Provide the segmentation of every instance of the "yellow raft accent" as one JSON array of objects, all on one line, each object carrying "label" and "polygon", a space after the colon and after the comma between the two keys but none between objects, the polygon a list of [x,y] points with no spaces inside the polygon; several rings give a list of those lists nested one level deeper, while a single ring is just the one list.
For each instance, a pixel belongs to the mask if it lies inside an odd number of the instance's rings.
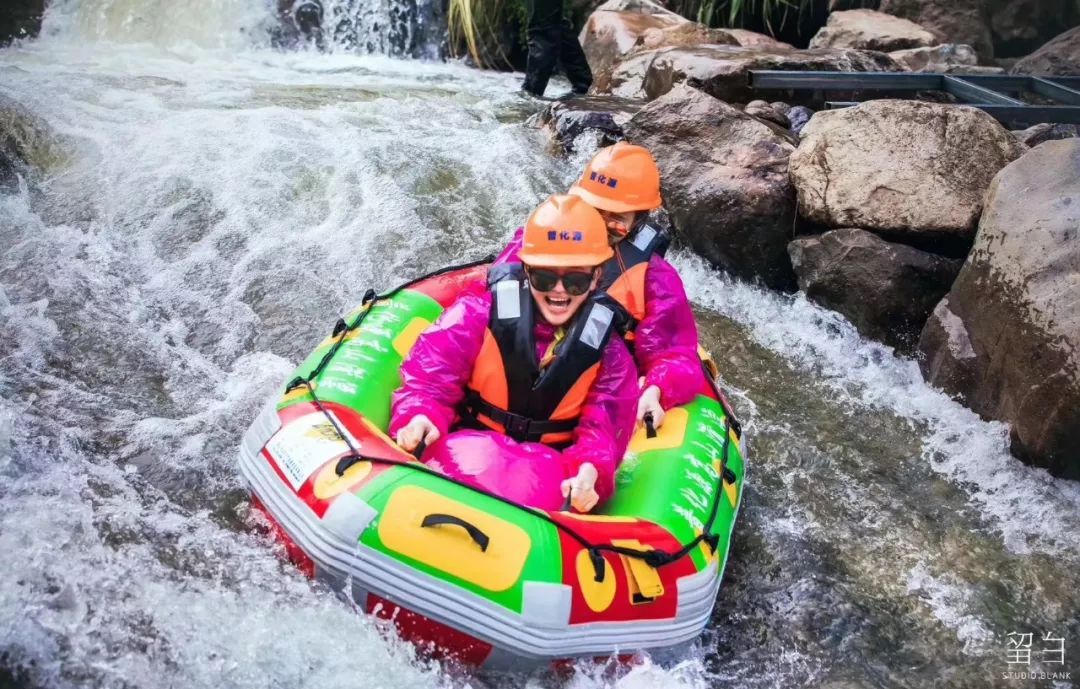
[{"label": "yellow raft accent", "polygon": [[[490,591],[504,591],[513,586],[520,577],[531,548],[531,538],[527,532],[515,524],[432,491],[416,486],[404,486],[397,489],[390,498],[378,521],[378,535],[385,546],[391,550]],[[448,514],[469,522],[490,538],[487,551],[482,551],[463,528],[449,525],[422,528],[421,523],[429,514]]]},{"label": "yellow raft accent", "polygon": [[611,570],[611,562],[606,562],[605,567],[606,571],[603,582],[595,582],[595,571],[587,550],[581,549],[576,558],[575,567],[580,589],[588,607],[594,612],[600,613],[606,610],[613,602],[617,586],[614,574]]},{"label": "yellow raft accent", "polygon": [[[664,587],[658,572],[643,560],[620,555],[628,575],[629,591],[631,604],[641,604],[650,602],[664,595]],[[654,548],[641,544],[637,539],[620,539],[611,541],[614,546],[632,548],[638,550],[650,550]]]},{"label": "yellow raft accent", "polygon": [[404,359],[412,348],[420,334],[432,324],[432,321],[417,317],[414,317],[402,331],[394,340],[392,345],[397,353]]},{"label": "yellow raft accent", "polygon": [[[310,392],[307,386],[302,385],[283,395],[277,404],[279,408],[301,399],[306,399],[310,397]],[[317,381],[310,381],[311,389],[316,389],[318,384]]]},{"label": "yellow raft accent", "polygon": [[371,462],[358,462],[349,467],[342,476],[337,476],[336,469],[338,462],[333,461],[322,468],[313,483],[313,492],[316,498],[323,500],[328,500],[342,493],[363,479],[371,472],[372,466]]},{"label": "yellow raft accent", "polygon": [[689,419],[689,414],[686,409],[679,407],[667,410],[662,427],[658,428],[656,438],[648,439],[644,427],[638,429],[633,435],[628,448],[631,452],[642,453],[648,451],[673,449],[683,445]]}]

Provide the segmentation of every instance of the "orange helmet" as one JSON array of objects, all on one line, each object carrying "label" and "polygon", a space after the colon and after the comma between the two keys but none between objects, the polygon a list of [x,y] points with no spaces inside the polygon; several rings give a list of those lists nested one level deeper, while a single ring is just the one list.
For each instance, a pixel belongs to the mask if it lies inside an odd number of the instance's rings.
[{"label": "orange helmet", "polygon": [[619,213],[631,211],[645,211],[657,208],[662,204],[660,192],[660,174],[654,159],[647,149],[624,142],[620,142],[600,150],[587,165],[581,177],[568,192],[580,197],[597,209]]},{"label": "orange helmet", "polygon": [[613,256],[613,251],[609,245],[606,225],[598,212],[583,200],[575,196],[565,195],[553,195],[539,206],[531,215],[526,224],[523,236],[523,245],[519,255],[520,262],[530,265],[548,267],[597,266]]}]

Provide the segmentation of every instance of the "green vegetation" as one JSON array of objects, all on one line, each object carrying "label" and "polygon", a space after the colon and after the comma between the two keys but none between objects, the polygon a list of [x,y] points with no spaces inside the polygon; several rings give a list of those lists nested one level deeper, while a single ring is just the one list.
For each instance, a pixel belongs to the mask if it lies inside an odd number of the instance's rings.
[{"label": "green vegetation", "polygon": [[730,28],[752,26],[764,26],[772,35],[790,19],[812,10],[815,0],[674,0],[669,8],[684,16],[711,27]]},{"label": "green vegetation", "polygon": [[447,20],[451,54],[456,57],[467,56],[479,67],[493,69],[513,69],[509,43],[516,33],[520,33],[522,42],[524,37],[526,9],[523,0],[449,0]]}]

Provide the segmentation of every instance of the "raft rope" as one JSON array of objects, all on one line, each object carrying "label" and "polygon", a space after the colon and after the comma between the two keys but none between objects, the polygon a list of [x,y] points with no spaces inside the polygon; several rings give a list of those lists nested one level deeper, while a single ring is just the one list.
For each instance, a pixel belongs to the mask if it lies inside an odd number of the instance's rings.
[{"label": "raft rope", "polygon": [[338,319],[332,333],[337,340],[307,377],[297,376],[286,387],[286,394],[304,385],[318,410],[323,414],[349,449],[349,453],[338,461],[334,472],[340,477],[354,464],[366,461],[375,464],[403,467],[426,474],[495,500],[547,522],[579,544],[587,551],[594,570],[596,582],[603,582],[605,577],[605,560],[601,553],[609,552],[641,560],[654,569],[674,562],[686,556],[703,541],[714,554],[718,548],[720,535],[711,531],[718,513],[719,504],[724,491],[724,481],[734,484],[738,478],[727,465],[732,428],[741,438],[741,431],[723,397],[719,396],[725,412],[721,465],[708,517],[700,534],[673,553],[658,549],[642,550],[602,543],[593,543],[569,526],[553,518],[546,512],[528,507],[481,488],[458,481],[419,462],[364,456],[359,452],[317,395],[311,381],[320,374],[340,348],[348,333],[359,326],[376,302],[391,298],[399,292],[423,281],[444,274],[479,266],[494,261],[494,255],[480,260],[441,269],[407,282],[384,294],[377,294],[374,289],[367,290],[362,300],[363,310],[350,325],[343,319]]}]

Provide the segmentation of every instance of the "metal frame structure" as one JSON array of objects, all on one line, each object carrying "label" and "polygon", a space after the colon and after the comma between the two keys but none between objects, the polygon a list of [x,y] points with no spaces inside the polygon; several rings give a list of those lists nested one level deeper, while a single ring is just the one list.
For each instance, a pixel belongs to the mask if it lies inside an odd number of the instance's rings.
[{"label": "metal frame structure", "polygon": [[[930,73],[896,72],[754,71],[749,72],[748,80],[750,88],[756,90],[808,90],[858,92],[868,91],[911,92],[936,90],[950,94],[964,104],[980,108],[1006,125],[1046,123],[1080,124],[1080,76],[1053,77],[999,75],[961,75]],[[1031,93],[1053,104],[1031,104],[1013,96]],[[826,101],[825,108],[842,108],[858,105],[857,101]]]}]

